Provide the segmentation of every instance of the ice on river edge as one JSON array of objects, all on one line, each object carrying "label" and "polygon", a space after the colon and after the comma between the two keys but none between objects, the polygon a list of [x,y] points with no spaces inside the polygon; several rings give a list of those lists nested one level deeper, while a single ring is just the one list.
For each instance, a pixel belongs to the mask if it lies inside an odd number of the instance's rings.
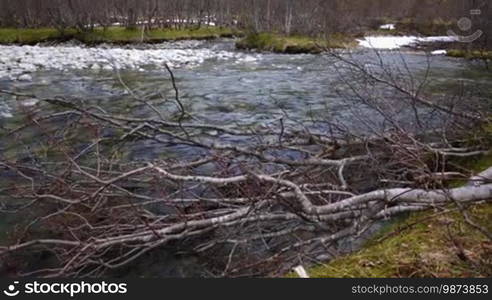
[{"label": "ice on river edge", "polygon": [[416,45],[420,43],[443,42],[454,42],[458,40],[458,38],[453,36],[433,36],[427,37],[405,36],[368,36],[358,40],[360,46],[367,48],[377,49],[384,50],[393,50],[398,49],[405,46],[411,46]]},{"label": "ice on river edge", "polygon": [[385,30],[394,30],[396,29],[396,25],[394,24],[384,24],[380,26],[380,29]]},{"label": "ice on river edge", "polygon": [[231,60],[249,62],[257,60],[257,56],[244,53],[203,48],[195,49],[134,49],[68,46],[61,45],[48,47],[40,46],[0,46],[0,78],[7,78],[13,80],[21,80],[28,81],[29,77],[24,75],[40,70],[78,70],[83,69],[100,70],[131,69],[143,71],[146,66],[161,67],[166,63],[172,68],[191,67],[199,65],[208,59]]}]

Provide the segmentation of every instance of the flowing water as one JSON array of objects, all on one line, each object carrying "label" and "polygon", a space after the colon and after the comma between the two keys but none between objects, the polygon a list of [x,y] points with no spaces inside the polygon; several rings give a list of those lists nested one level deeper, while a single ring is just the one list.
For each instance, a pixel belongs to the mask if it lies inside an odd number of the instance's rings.
[{"label": "flowing water", "polygon": [[[244,126],[264,126],[278,119],[284,112],[288,113],[293,121],[301,122],[317,114],[328,118],[348,118],[350,107],[337,91],[340,75],[337,71],[337,61],[328,55],[284,55],[264,53],[248,53],[235,50],[233,41],[197,42],[134,47],[126,54],[127,66],[122,66],[126,61],[117,56],[113,61],[120,65],[118,72],[110,59],[98,58],[97,62],[80,54],[70,57],[68,50],[64,49],[69,58],[59,54],[39,60],[36,48],[26,48],[21,51],[30,52],[21,56],[17,48],[8,52],[10,56],[0,60],[0,89],[34,94],[41,98],[55,95],[96,100],[102,108],[119,113],[132,112],[141,115],[150,114],[121,83],[124,82],[136,95],[149,99],[157,108],[172,114],[178,111],[174,102],[161,100],[175,97],[168,73],[162,64],[164,60],[172,63],[182,101],[188,112],[200,121],[229,127]],[[492,77],[490,72],[461,60],[442,56],[428,56],[421,52],[404,51],[400,52],[382,52],[382,59],[390,64],[401,64],[417,77],[423,77],[429,65],[437,94],[441,88],[449,89],[464,83],[478,84],[486,91],[492,90]],[[27,109],[49,109],[46,105],[33,99],[23,99],[19,101],[14,96],[0,95],[0,126],[6,127],[15,122],[18,115]],[[166,150],[151,143],[140,143],[131,147],[130,159],[150,160],[161,156]],[[190,259],[180,260],[160,257],[172,262],[165,265],[169,268],[153,274],[177,276],[193,273],[190,269],[194,262]],[[353,54],[354,59],[369,63],[377,58],[371,50],[361,50]],[[141,60],[131,61],[132,55],[151,55],[152,64],[147,64]],[[0,151],[24,151],[9,148],[9,140],[0,139]],[[179,50],[180,57],[168,57],[161,59],[165,52]],[[193,155],[192,149],[173,149],[182,156]],[[103,47],[101,51],[113,51],[111,55],[124,55],[109,47]],[[16,223],[11,219],[4,219],[1,223]],[[28,60],[33,57],[38,57],[36,64]],[[54,62],[49,59],[68,60],[63,62]],[[160,52],[147,52],[149,47]],[[8,48],[2,48],[5,54]],[[74,63],[78,59],[84,62]]]},{"label": "flowing water", "polygon": [[[191,114],[207,122],[225,125],[237,124],[260,125],[276,119],[285,111],[297,120],[303,120],[318,112],[334,114],[343,116],[347,104],[340,97],[335,88],[339,78],[335,59],[327,55],[289,55],[245,53],[234,50],[233,41],[181,44],[174,50],[171,43],[160,47],[158,51],[179,51],[188,46],[189,52],[173,61],[173,57],[160,60],[153,57],[153,64],[145,66],[141,61],[127,64],[133,68],[116,71],[110,59],[106,61],[107,65],[99,65],[97,69],[92,68],[93,64],[86,61],[82,64],[48,63],[32,72],[29,59],[36,56],[36,49],[31,49],[32,56],[24,56],[19,68],[13,74],[1,76],[2,68],[0,64],[0,88],[35,94],[41,97],[56,95],[70,97],[97,99],[103,108],[111,110],[124,110],[135,103],[133,96],[121,85],[119,77],[137,94],[159,102],[163,98],[173,99],[173,92],[167,71],[161,63],[167,59],[177,66],[174,70],[183,103]],[[426,56],[423,52],[383,52],[382,56],[388,65],[405,63],[412,75],[421,76],[430,65],[432,80],[445,83],[479,81],[491,88],[490,73],[484,71],[481,77],[472,71],[474,67],[462,60],[440,56]],[[18,108],[36,104],[34,100],[16,102],[15,97],[2,95],[0,105],[0,117],[4,123],[13,116]],[[354,59],[369,63],[376,59],[371,50],[362,51],[353,54]],[[144,56],[140,52],[149,50],[137,48],[125,55]],[[175,109],[175,104],[165,103],[159,108],[165,110]],[[33,80],[22,81],[22,75],[17,73],[29,73]],[[83,58],[79,55],[64,58],[72,62]],[[56,70],[61,66],[67,66],[66,70]],[[21,59],[13,56],[10,61]],[[113,56],[114,60],[122,60],[117,56]],[[52,59],[62,59],[57,56]]]}]

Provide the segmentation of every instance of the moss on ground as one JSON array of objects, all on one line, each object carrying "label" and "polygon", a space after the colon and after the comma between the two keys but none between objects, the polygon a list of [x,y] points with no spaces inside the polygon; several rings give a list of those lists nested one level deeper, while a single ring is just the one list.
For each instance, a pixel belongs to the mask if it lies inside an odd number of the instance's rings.
[{"label": "moss on ground", "polygon": [[[361,250],[355,253],[336,259],[330,263],[312,268],[307,272],[313,277],[362,277],[366,278],[397,277],[492,277],[492,242],[475,229],[466,224],[463,217],[458,211],[444,213],[434,212],[415,213],[403,222],[392,226],[384,233],[373,239]],[[471,208],[469,212],[476,222],[492,231],[492,204],[488,203]]]},{"label": "moss on ground", "polygon": [[[34,44],[39,42],[57,39],[62,37],[62,34],[54,28],[23,29],[8,28],[0,28],[0,44],[10,44],[14,43],[25,44]],[[68,35],[75,34],[75,30],[70,30],[65,33]]]},{"label": "moss on ground", "polygon": [[[76,31],[75,29],[66,29],[63,33],[53,28],[25,29],[0,28],[0,44],[35,44],[48,41],[61,41],[73,39],[89,44],[100,43],[112,43],[121,44],[142,42],[142,31],[139,29],[127,29],[123,27],[110,27],[105,30],[102,28],[97,28],[91,31],[83,32]],[[224,37],[232,37],[238,35],[242,35],[240,31],[228,28],[212,27],[202,27],[200,28],[174,29],[157,29],[146,31],[143,36],[143,42],[153,43],[156,42],[191,39],[210,39]]]},{"label": "moss on ground", "polygon": [[[420,277],[492,277],[492,242],[476,229],[467,224],[460,212],[451,208],[449,211],[426,211],[412,214],[403,221],[391,225],[376,237],[367,242],[361,250],[338,258],[326,264],[313,267],[308,270],[310,276],[316,278],[341,277],[345,278]],[[469,214],[474,221],[492,232],[492,202],[469,208]],[[475,170],[477,172],[484,170],[492,165],[492,151],[486,155],[472,160],[467,160],[463,167]],[[296,277],[293,273],[287,277]]]},{"label": "moss on ground", "polygon": [[487,59],[491,60],[492,58],[492,51],[480,50],[468,50],[452,49],[447,51],[447,56],[459,58],[476,59],[484,60]]},{"label": "moss on ground", "polygon": [[[174,29],[158,29],[146,31],[143,36],[143,42],[155,42],[180,40],[201,39],[211,39],[223,37],[232,37],[241,33],[234,29],[214,27],[202,27],[200,28]],[[127,29],[120,27],[116,27],[105,31],[100,29],[87,33],[81,35],[80,40],[89,43],[105,42],[122,43],[127,43],[142,42],[142,31],[138,29]]]},{"label": "moss on ground", "polygon": [[237,49],[253,49],[261,51],[269,51],[277,53],[287,53],[291,54],[302,53],[319,53],[330,48],[347,48],[356,46],[357,44],[353,38],[339,34],[337,35],[332,35],[327,39],[319,39],[303,36],[294,35],[288,36],[270,33],[252,33],[236,43]]}]

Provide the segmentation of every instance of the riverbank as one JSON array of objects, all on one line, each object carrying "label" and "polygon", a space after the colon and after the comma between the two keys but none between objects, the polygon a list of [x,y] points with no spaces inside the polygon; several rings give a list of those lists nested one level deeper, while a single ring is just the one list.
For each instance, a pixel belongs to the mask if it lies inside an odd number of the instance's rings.
[{"label": "riverbank", "polygon": [[[89,101],[84,107],[100,107],[100,111],[108,111],[119,117],[139,118],[152,114],[151,107],[155,107],[163,113],[166,120],[175,120],[180,113],[179,107],[167,105],[165,99],[171,99],[175,94],[163,63],[186,63],[186,67],[176,71],[178,86],[181,92],[184,107],[194,118],[186,121],[204,120],[229,131],[243,128],[265,130],[277,123],[279,109],[285,110],[290,116],[285,125],[295,127],[289,120],[305,122],[302,126],[314,126],[309,120],[322,120],[343,115],[347,111],[346,98],[339,98],[335,91],[340,91],[338,65],[322,55],[278,55],[233,51],[233,40],[228,40],[225,47],[219,43],[200,42],[207,46],[190,49],[171,49],[164,45],[120,47],[80,47],[67,44],[54,47],[38,46],[2,46],[0,66],[10,73],[14,67],[23,73],[33,67],[32,80],[4,80],[5,89],[38,95],[55,95],[69,99]],[[129,162],[144,163],[150,161],[194,161],[202,158],[202,152],[187,146],[176,147],[171,143],[155,144],[144,139],[129,140],[114,152],[123,167]],[[39,131],[26,130],[21,139],[5,137],[6,152],[5,161],[24,166],[55,161],[61,167],[65,163],[59,163],[58,149],[66,150],[55,143],[39,144]],[[52,115],[51,107],[42,102],[37,105],[30,104],[35,98],[3,96],[2,104],[9,105],[10,120],[2,120],[5,128],[10,131],[21,126],[25,117],[40,119]],[[440,67],[429,81],[438,78],[447,83],[451,82],[463,89],[461,82],[466,80],[471,67],[458,60],[435,57],[432,62]],[[84,119],[80,127],[70,128],[70,134],[61,136],[63,142],[74,146],[70,153],[79,153],[96,138],[85,124],[92,124]],[[241,147],[248,144],[255,145],[256,137],[247,139],[224,136],[223,132],[206,127],[202,130],[192,129],[192,133],[204,139],[216,139],[220,142],[225,140]],[[385,61],[398,61],[402,59],[412,65],[425,67],[428,60],[424,55],[412,53],[384,51],[382,55]],[[119,143],[119,136],[125,134],[119,130],[115,132],[110,127],[101,127],[105,140],[102,146],[112,152],[113,140]],[[150,187],[124,183],[123,187],[139,192],[152,191],[156,181],[148,180]],[[65,128],[67,119],[63,117],[46,123],[49,128]],[[204,175],[215,174],[215,167],[206,166],[189,173]],[[73,225],[73,221],[69,215],[66,220],[61,220],[42,228],[63,228],[65,221]],[[145,262],[153,262],[157,269],[168,269],[169,263],[159,263],[152,257],[144,257]],[[81,163],[94,166],[93,156],[88,153],[83,155]],[[286,147],[289,159],[302,159],[301,155],[294,154]],[[121,85],[120,79],[136,93],[127,93]],[[283,224],[275,225],[276,228],[288,228],[293,224],[288,221]],[[345,121],[358,129],[357,119]],[[151,105],[142,105],[135,97],[141,97]],[[165,43],[172,47],[193,42]],[[410,75],[418,77],[421,71],[412,69]],[[286,243],[295,243],[297,237],[310,238],[301,234]],[[368,56],[358,62],[362,62],[371,57],[372,51],[366,50]],[[31,220],[19,213],[17,220]],[[203,265],[201,260],[193,263],[194,268]],[[378,177],[365,174],[360,177],[369,179]],[[292,206],[287,202],[286,212],[290,212]],[[239,155],[235,155],[230,157],[233,163]],[[73,181],[86,182],[77,178],[69,178]],[[230,57],[228,62],[217,57]],[[326,130],[324,126],[318,127],[313,130]],[[283,157],[283,148],[276,157]],[[220,189],[229,195],[232,190]],[[3,184],[10,186],[10,181],[4,180]],[[58,114],[63,112],[57,108],[53,111]],[[147,69],[145,65],[150,63],[154,66]],[[265,186],[256,183],[252,188]],[[122,72],[116,74],[112,66]],[[33,151],[25,151],[27,144]],[[164,214],[171,210],[157,210]],[[272,205],[278,205],[277,200],[273,199]],[[226,259],[230,252],[224,249]],[[20,228],[14,222],[12,228]],[[7,201],[12,196],[5,194]],[[24,260],[18,260],[21,267]],[[30,236],[40,236],[36,232]],[[243,197],[240,190],[237,195]],[[11,174],[4,172],[5,177]]]},{"label": "riverbank", "polygon": [[447,51],[447,56],[458,58],[463,58],[475,60],[475,59],[480,60],[492,60],[492,51],[482,50],[465,50],[455,49],[451,49]]},{"label": "riverbank", "polygon": [[[446,40],[451,41],[453,37],[448,37],[447,32],[452,25],[452,22],[440,20],[435,20],[424,22],[417,22],[413,19],[393,20],[383,18],[370,26],[360,28],[358,33],[333,34],[326,39],[314,38],[307,36],[292,35],[288,36],[274,33],[250,33],[236,44],[238,49],[265,51],[290,54],[303,53],[309,53],[314,54],[322,52],[328,49],[342,49],[353,48],[359,46],[379,49],[384,50],[392,50],[406,46],[414,42],[421,42],[425,43],[427,40],[433,43],[437,41]],[[391,45],[396,44],[396,46],[388,48],[385,43],[381,49],[377,44],[369,46],[360,42],[368,38],[380,38],[384,41],[393,39],[397,40],[396,42],[388,41]],[[403,40],[402,45],[398,45],[398,40]],[[433,40],[434,36],[439,39]]]},{"label": "riverbank", "polygon": [[294,54],[304,53],[317,54],[322,52],[327,49],[340,48],[344,49],[356,47],[358,42],[352,37],[345,35],[333,35],[326,39],[311,38],[306,36],[288,36],[271,33],[253,33],[248,35],[236,43],[236,47],[239,49],[249,50],[266,51],[277,53]]},{"label": "riverbank", "polygon": [[[363,248],[357,252],[340,257],[326,264],[313,267],[307,270],[311,278],[362,278],[437,277],[441,278],[456,277],[492,277],[492,242],[479,231],[468,224],[461,213],[454,206],[446,211],[431,211],[415,213],[406,218],[395,221],[379,234],[365,244]],[[468,214],[473,221],[487,230],[492,232],[492,203],[486,203],[469,209]],[[465,163],[465,167],[479,171],[484,170],[492,165],[492,151],[488,154],[474,160],[469,160]]]},{"label": "riverbank", "polygon": [[[466,224],[462,215],[456,211],[445,213],[436,211],[414,214],[403,222],[395,224],[377,237],[368,242],[364,249],[353,254],[342,257],[327,264],[315,267],[307,270],[311,277],[318,278],[336,277],[349,278],[375,278],[388,277],[392,278],[409,277],[487,277],[492,276],[492,242],[475,229]],[[472,208],[469,213],[473,220],[492,231],[492,204],[489,203]]]},{"label": "riverbank", "polygon": [[467,47],[461,42],[456,37],[450,36],[426,36],[428,37],[410,36],[384,35],[369,35],[357,40],[360,46],[366,48],[370,48],[378,50],[398,50],[404,48],[412,49],[418,51],[423,51],[431,54],[432,55],[444,55],[449,57],[460,58],[471,60],[480,60],[487,61],[492,60],[492,50],[478,47],[473,48]]},{"label": "riverbank", "polygon": [[71,72],[77,70],[87,70],[94,73],[103,72],[112,72],[116,70],[126,70],[140,73],[162,68],[166,64],[173,69],[184,68],[192,68],[200,65],[205,61],[213,59],[218,62],[233,61],[237,63],[244,61],[253,62],[257,60],[256,54],[227,50],[234,47],[231,40],[221,41],[213,42],[214,47],[208,47],[209,41],[187,41],[164,43],[157,45],[140,45],[120,47],[115,47],[106,45],[90,47],[78,45],[71,42],[54,45],[32,46],[0,45],[0,79],[8,79],[20,82],[27,82],[36,81],[34,73],[38,71],[60,71]]},{"label": "riverbank", "polygon": [[56,43],[71,40],[75,40],[89,45],[105,43],[117,44],[148,43],[159,43],[168,41],[189,40],[202,40],[220,38],[229,38],[238,36],[242,36],[242,32],[238,30],[230,28],[214,27],[207,27],[180,29],[156,29],[143,32],[139,29],[127,29],[123,27],[110,27],[105,30],[102,28],[97,28],[92,31],[80,32],[74,29],[67,29],[63,33],[53,28],[26,29],[0,28],[0,44],[35,45],[39,43],[50,42]]},{"label": "riverbank", "polygon": [[[398,23],[394,29],[381,29],[374,31],[368,31],[365,37],[356,38],[356,36],[339,34],[332,35],[327,39],[315,38],[297,35],[288,36],[272,33],[256,33],[246,34],[238,29],[209,26],[197,28],[175,29],[154,29],[143,32],[139,29],[129,29],[122,27],[97,28],[91,31],[81,32],[74,29],[67,29],[63,33],[53,28],[24,29],[8,28],[0,28],[0,44],[7,45],[13,44],[20,45],[36,45],[40,43],[60,43],[72,40],[88,45],[109,44],[121,45],[143,43],[151,44],[185,40],[210,40],[220,38],[227,38],[242,37],[236,44],[236,48],[243,50],[267,51],[275,53],[294,54],[308,53],[313,54],[318,54],[329,49],[348,49],[360,46],[386,50],[392,50],[407,46],[413,42],[423,42],[420,46],[423,50],[437,50],[450,57],[487,60],[492,59],[492,51],[476,50],[464,50],[459,48],[460,44],[443,41],[443,38],[451,39],[451,37],[441,36],[420,37],[414,36],[403,36],[408,30],[400,29]],[[393,28],[394,24],[386,24],[381,27]],[[441,32],[436,30],[428,32]]]}]

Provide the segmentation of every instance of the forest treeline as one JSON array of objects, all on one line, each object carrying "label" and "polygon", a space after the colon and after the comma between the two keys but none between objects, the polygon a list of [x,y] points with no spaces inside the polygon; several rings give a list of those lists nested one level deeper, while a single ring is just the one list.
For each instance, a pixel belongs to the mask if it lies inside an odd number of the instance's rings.
[{"label": "forest treeline", "polygon": [[[455,22],[464,16],[469,18],[474,22],[470,32],[480,29],[492,35],[492,14],[488,0],[313,0],[134,0],[0,0],[0,26],[7,27],[35,28],[40,27],[55,27],[61,30],[68,28],[76,28],[82,31],[90,30],[96,27],[108,27],[116,24],[130,28],[145,26],[149,29],[158,28],[201,26],[212,24],[217,26],[234,27],[256,31],[273,31],[285,34],[321,35],[342,32],[353,32],[372,25],[386,18],[412,20],[412,22]],[[481,14],[470,14],[473,9],[480,9]]]}]

